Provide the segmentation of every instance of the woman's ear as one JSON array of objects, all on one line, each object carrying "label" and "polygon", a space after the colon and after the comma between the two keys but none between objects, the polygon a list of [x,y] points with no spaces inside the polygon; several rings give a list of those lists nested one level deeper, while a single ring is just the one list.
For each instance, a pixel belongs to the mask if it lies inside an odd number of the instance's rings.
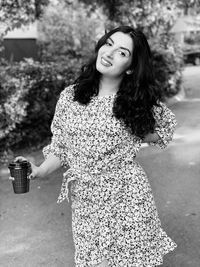
[{"label": "woman's ear", "polygon": [[133,70],[127,70],[126,73],[128,75],[132,74],[133,72]]}]

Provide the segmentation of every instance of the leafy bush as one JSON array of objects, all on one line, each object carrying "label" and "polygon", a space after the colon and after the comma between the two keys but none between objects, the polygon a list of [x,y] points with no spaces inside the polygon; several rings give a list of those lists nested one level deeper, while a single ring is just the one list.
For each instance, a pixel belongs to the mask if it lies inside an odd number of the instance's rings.
[{"label": "leafy bush", "polygon": [[182,50],[174,41],[163,43],[163,45],[160,44],[159,40],[153,41],[155,42],[150,43],[152,52],[153,60],[153,65],[155,72],[155,77],[157,81],[159,88],[160,88],[163,100],[164,100],[169,97],[171,97],[175,95],[180,91],[182,84],[182,77],[183,59],[183,55]]},{"label": "leafy bush", "polygon": [[11,65],[0,67],[0,148],[1,146],[0,156],[10,148],[16,148],[20,146],[31,146],[29,145],[40,146],[50,135],[50,126],[54,112],[56,102],[60,93],[64,88],[66,86],[72,83],[74,78],[78,71],[80,62],[72,61],[68,62],[68,65],[60,63],[41,63],[30,60],[27,60],[22,62]]}]

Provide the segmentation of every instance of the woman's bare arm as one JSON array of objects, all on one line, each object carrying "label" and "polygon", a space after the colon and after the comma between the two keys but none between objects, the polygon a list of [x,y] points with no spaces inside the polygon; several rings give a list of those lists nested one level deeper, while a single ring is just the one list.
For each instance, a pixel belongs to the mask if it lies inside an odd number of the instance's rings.
[{"label": "woman's bare arm", "polygon": [[[30,179],[39,178],[41,178],[45,177],[55,171],[61,167],[61,162],[59,158],[52,154],[49,154],[48,158],[39,166],[37,166],[30,162],[31,166],[31,172],[29,176]],[[28,160],[24,157],[20,156],[15,158],[15,161]]]},{"label": "woman's bare arm", "polygon": [[156,133],[150,133],[145,136],[145,137],[142,141],[142,143],[157,142],[159,139],[160,138],[158,134]]},{"label": "woman's bare arm", "polygon": [[61,167],[61,162],[59,158],[52,154],[50,154],[46,160],[37,168],[39,168],[39,172],[38,173],[39,177],[44,177],[50,174],[55,171]]}]

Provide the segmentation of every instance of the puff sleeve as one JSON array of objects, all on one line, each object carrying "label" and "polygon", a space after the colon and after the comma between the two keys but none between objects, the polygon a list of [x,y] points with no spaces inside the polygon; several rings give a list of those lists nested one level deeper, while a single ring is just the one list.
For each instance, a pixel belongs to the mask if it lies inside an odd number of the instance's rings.
[{"label": "puff sleeve", "polygon": [[170,141],[172,140],[176,125],[177,125],[177,121],[176,121],[174,113],[163,103],[160,103],[160,107],[158,106],[154,106],[154,115],[156,122],[155,132],[159,135],[160,139],[156,142],[150,142],[149,145],[152,145],[157,146],[162,149],[166,148]]},{"label": "puff sleeve", "polygon": [[67,148],[65,143],[64,138],[66,139],[65,129],[67,121],[66,120],[66,116],[67,108],[69,104],[70,92],[71,91],[69,87],[66,87],[61,93],[58,101],[56,105],[54,116],[51,125],[51,130],[52,134],[51,143],[45,147],[43,149],[43,154],[46,160],[50,154],[52,154],[59,158],[61,162],[61,166],[65,167],[66,168],[68,167],[67,158]]}]

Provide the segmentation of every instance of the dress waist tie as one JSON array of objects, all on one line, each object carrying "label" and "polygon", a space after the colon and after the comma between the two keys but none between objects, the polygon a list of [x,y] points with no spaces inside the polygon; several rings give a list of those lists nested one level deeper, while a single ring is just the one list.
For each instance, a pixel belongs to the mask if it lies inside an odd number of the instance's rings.
[{"label": "dress waist tie", "polygon": [[[72,181],[80,180],[81,179],[83,174],[85,173],[89,174],[85,169],[85,167],[80,168],[80,166],[72,166],[74,167],[70,167],[63,175],[63,178],[62,183],[61,190],[57,200],[57,204],[63,202],[66,198],[69,203],[69,183]],[[92,170],[93,174],[96,174],[103,171],[107,171],[108,166],[111,168],[112,164],[111,166],[112,161],[110,161],[109,164],[106,168],[101,168],[99,171],[98,168]],[[118,164],[116,164],[115,168],[119,168],[119,165],[117,165],[121,162],[125,167],[127,163],[131,163],[135,162],[131,159],[124,160],[123,158],[123,161],[118,161]],[[122,165],[121,166],[122,168]]]},{"label": "dress waist tie", "polygon": [[61,189],[60,193],[57,200],[57,203],[60,203],[63,202],[66,198],[69,203],[69,184],[72,180],[73,181],[80,179],[81,175],[81,171],[79,169],[69,168],[63,175],[63,177]]}]

